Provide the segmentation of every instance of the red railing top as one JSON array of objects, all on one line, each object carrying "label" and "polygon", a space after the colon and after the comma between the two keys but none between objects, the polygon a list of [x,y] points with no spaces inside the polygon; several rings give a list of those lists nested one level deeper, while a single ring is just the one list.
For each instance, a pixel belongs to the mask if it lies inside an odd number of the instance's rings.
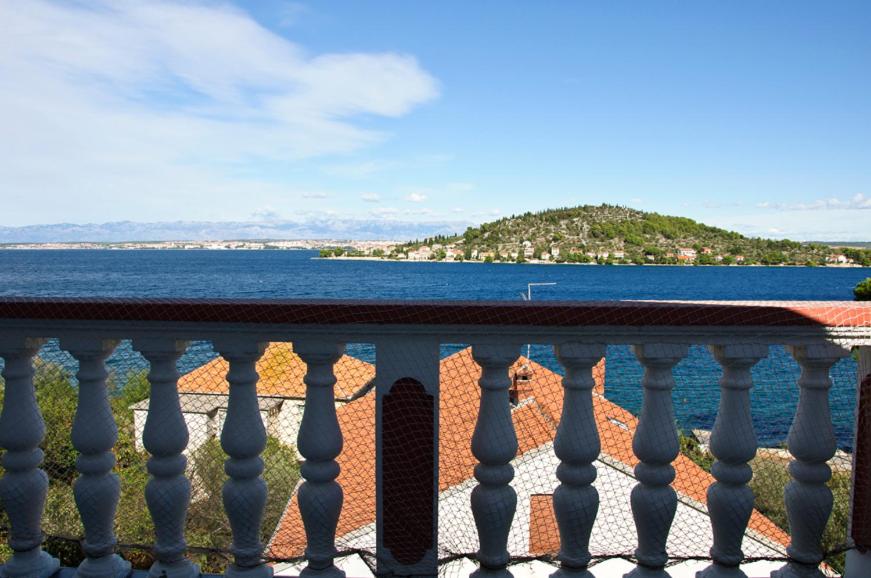
[{"label": "red railing top", "polygon": [[829,301],[704,301],[540,301],[536,302],[480,301],[297,300],[153,299],[128,298],[0,298],[0,319],[221,323],[355,325],[518,325],[546,327],[599,326],[635,327],[646,326],[755,326],[778,327],[812,326],[823,327],[871,327],[871,302]]}]

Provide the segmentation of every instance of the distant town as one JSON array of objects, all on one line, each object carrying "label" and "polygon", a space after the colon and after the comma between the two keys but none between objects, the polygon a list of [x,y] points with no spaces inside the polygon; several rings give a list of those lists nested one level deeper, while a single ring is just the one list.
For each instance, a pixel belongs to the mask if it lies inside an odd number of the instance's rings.
[{"label": "distant town", "polygon": [[0,243],[0,249],[13,250],[68,250],[83,249],[92,250],[96,249],[119,250],[308,250],[339,249],[353,253],[370,254],[377,249],[390,250],[397,245],[398,241],[323,239],[273,240],[269,239],[247,240],[223,240],[193,241],[187,240],[165,241],[94,242]]}]

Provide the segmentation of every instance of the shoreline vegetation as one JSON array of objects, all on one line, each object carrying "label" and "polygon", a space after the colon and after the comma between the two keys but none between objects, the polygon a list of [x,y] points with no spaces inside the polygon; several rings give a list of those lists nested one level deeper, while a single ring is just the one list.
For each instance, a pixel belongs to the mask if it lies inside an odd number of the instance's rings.
[{"label": "shoreline vegetation", "polygon": [[461,259],[449,260],[426,260],[392,259],[388,257],[377,257],[369,255],[325,255],[324,252],[329,250],[321,250],[321,255],[312,259],[342,261],[384,261],[402,263],[415,263],[430,262],[466,264],[535,265],[541,265],[596,266],[645,266],[649,267],[666,266],[703,266],[726,267],[770,267],[774,266],[785,267],[867,268],[871,266],[857,263],[828,263],[818,264],[784,263],[775,264],[753,263],[732,263],[728,264],[720,263],[687,263],[683,262],[669,263],[663,263],[603,262],[589,261],[591,262],[543,261],[530,260],[518,261],[507,260],[495,261],[471,260],[467,261]]}]

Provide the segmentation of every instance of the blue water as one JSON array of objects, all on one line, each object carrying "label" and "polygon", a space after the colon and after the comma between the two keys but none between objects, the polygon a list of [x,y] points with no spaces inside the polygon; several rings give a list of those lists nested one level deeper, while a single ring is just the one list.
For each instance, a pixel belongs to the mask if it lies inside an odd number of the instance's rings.
[{"label": "blue water", "polygon": [[[848,268],[730,267],[666,267],[576,266],[451,263],[408,263],[314,259],[314,251],[0,251],[0,296],[204,297],[239,298],[301,298],[518,300],[529,282],[557,282],[556,286],[534,288],[534,299],[839,300],[852,300],[852,288],[871,273],[871,269]],[[754,367],[755,386],[752,394],[755,430],[762,445],[778,445],[785,439],[798,398],[798,366],[781,347],[772,347],[769,357]],[[680,428],[711,428],[719,399],[719,367],[704,347],[692,347],[690,355],[676,367],[675,412]],[[641,403],[641,368],[627,346],[609,347],[607,362],[606,396],[637,414]],[[855,360],[845,358],[832,371],[834,384],[830,397],[836,433],[840,447],[851,449],[855,396]],[[124,343],[109,361],[119,378],[127,371],[142,368],[145,362]],[[195,343],[180,361],[180,371],[187,371],[215,356],[208,343]],[[532,347],[533,359],[561,373],[549,347]],[[71,368],[75,363],[51,342],[41,354]],[[366,344],[350,344],[349,354],[374,362],[374,349]],[[443,354],[455,351],[457,347],[444,347]]]}]

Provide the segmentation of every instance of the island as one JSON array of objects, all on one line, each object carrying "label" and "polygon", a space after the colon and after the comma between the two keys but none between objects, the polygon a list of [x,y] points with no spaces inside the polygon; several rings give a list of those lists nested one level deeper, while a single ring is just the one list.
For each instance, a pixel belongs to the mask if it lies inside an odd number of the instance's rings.
[{"label": "island", "polygon": [[322,258],[361,258],[416,261],[605,264],[730,265],[871,266],[871,249],[864,243],[835,245],[819,242],[802,242],[748,237],[739,233],[703,224],[688,218],[664,215],[615,205],[604,204],[561,208],[514,215],[466,229],[464,233],[451,236],[445,235],[364,250],[348,247],[330,247],[319,250]]}]

